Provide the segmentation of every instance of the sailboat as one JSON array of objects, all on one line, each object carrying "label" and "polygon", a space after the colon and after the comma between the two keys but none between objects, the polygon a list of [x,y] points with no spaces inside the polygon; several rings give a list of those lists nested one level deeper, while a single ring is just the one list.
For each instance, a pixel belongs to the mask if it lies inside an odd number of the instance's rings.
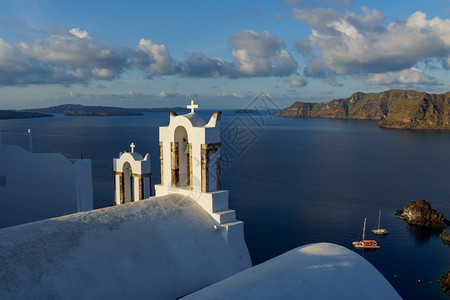
[{"label": "sailboat", "polygon": [[355,248],[360,249],[376,249],[380,248],[380,247],[375,240],[369,240],[365,239],[365,233],[366,221],[366,217],[364,220],[363,232],[361,241],[356,241],[352,243]]},{"label": "sailboat", "polygon": [[380,228],[381,208],[379,212],[378,224],[378,228],[373,230],[372,229],[372,234],[377,235],[387,235],[388,233],[388,231],[386,229],[382,228]]}]

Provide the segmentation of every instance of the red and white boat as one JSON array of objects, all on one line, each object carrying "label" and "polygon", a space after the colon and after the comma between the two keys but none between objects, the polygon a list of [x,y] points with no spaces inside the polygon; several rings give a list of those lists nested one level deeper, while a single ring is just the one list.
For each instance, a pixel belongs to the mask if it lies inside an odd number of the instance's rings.
[{"label": "red and white boat", "polygon": [[365,233],[366,221],[366,217],[364,220],[363,232],[361,241],[356,241],[352,243],[355,248],[360,249],[376,249],[380,248],[380,247],[375,240],[371,240],[365,239]]}]

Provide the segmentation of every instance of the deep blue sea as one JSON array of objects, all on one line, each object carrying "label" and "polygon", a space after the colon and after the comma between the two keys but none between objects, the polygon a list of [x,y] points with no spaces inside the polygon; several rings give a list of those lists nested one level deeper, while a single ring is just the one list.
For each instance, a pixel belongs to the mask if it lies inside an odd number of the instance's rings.
[{"label": "deep blue sea", "polygon": [[[222,188],[230,190],[230,208],[236,210],[238,219],[245,221],[245,237],[254,265],[302,245],[318,242],[332,242],[348,248],[364,256],[384,275],[404,299],[449,299],[441,290],[436,280],[450,269],[450,247],[438,238],[439,231],[429,231],[407,225],[404,221],[395,218],[394,212],[420,196],[450,219],[450,132],[417,132],[380,129],[373,121],[282,118],[224,111],[222,121]],[[169,113],[148,113],[143,116],[123,117],[72,117],[58,116],[51,118],[12,120],[0,120],[3,144],[17,144],[28,149],[28,139],[25,133],[29,127],[32,131],[34,152],[60,152],[69,158],[79,158],[82,150],[84,157],[92,159],[95,208],[110,206],[113,202],[112,160],[123,150],[128,150],[131,142],[135,143],[137,152],[151,154],[153,184],[160,182],[159,147],[158,127],[169,123]],[[382,225],[390,231],[388,236],[376,237],[381,248],[375,251],[365,252],[353,250],[351,243],[359,237],[364,217],[368,218],[368,232],[375,226],[380,208]],[[198,113],[208,119],[212,112],[199,110]]]}]

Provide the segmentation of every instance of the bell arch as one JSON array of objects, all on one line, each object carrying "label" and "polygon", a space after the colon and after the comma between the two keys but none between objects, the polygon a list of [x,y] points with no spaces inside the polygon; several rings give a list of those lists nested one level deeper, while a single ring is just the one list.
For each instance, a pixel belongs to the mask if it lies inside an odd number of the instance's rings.
[{"label": "bell arch", "polygon": [[177,187],[190,187],[192,173],[191,169],[192,161],[192,146],[189,140],[188,132],[184,126],[178,126],[174,131],[174,136],[173,141],[171,147],[172,155],[172,186]]},{"label": "bell arch", "polygon": [[121,199],[121,204],[132,202],[134,201],[134,189],[133,174],[131,166],[129,162],[125,162],[123,166],[123,171],[122,169],[124,185],[123,183],[123,199]]}]

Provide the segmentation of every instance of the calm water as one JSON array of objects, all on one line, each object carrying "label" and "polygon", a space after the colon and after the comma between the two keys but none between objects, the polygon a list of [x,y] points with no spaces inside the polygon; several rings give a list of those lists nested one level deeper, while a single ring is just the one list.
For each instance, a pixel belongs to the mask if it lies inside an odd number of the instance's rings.
[{"label": "calm water", "polygon": [[[382,225],[390,231],[388,236],[376,238],[382,248],[373,252],[356,251],[372,263],[391,283],[404,299],[448,299],[435,280],[450,269],[450,246],[445,245],[438,237],[439,231],[429,232],[409,226],[403,221],[395,218],[393,213],[411,201],[421,197],[431,203],[433,208],[442,212],[450,219],[450,133],[396,131],[380,129],[374,122],[315,119],[299,119],[251,116],[226,111],[222,118],[223,166],[222,186],[230,191],[230,207],[236,210],[238,219],[245,221],[246,239],[253,263],[257,264],[298,246],[316,242],[333,242],[353,250],[351,243],[359,236],[364,218],[368,217],[368,230],[373,228],[382,208]],[[78,158],[82,148],[84,157],[92,159],[95,208],[113,204],[112,159],[124,150],[128,150],[131,142],[136,143],[136,151],[142,154],[151,153],[153,183],[160,183],[158,127],[169,123],[169,113],[151,113],[141,117],[69,117],[59,116],[52,118],[20,120],[0,120],[3,143],[28,147],[26,135],[20,133],[31,127],[33,134],[33,147],[35,152],[61,152],[69,158]],[[208,119],[211,111],[198,111]]]}]

